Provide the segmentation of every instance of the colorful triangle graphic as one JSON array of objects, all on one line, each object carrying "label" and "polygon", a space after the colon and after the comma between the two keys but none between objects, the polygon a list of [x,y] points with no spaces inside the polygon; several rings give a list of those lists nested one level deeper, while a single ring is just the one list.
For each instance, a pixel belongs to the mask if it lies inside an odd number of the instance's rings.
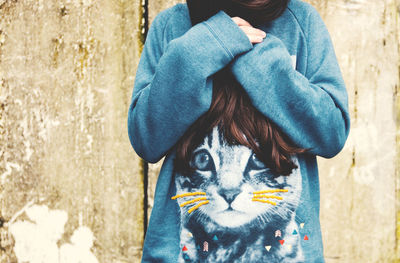
[{"label": "colorful triangle graphic", "polygon": [[299,233],[295,230],[297,229],[295,229],[292,234],[295,235]]},{"label": "colorful triangle graphic", "polygon": [[182,249],[182,251],[187,251],[188,249],[185,245]]},{"label": "colorful triangle graphic", "polygon": [[304,237],[304,240],[309,240],[308,236],[306,234]]},{"label": "colorful triangle graphic", "polygon": [[283,245],[285,241],[286,240],[279,240],[280,244]]},{"label": "colorful triangle graphic", "polygon": [[265,249],[269,252],[271,248],[271,246],[265,246]]},{"label": "colorful triangle graphic", "polygon": [[213,240],[217,241],[218,239],[216,235],[214,235]]}]

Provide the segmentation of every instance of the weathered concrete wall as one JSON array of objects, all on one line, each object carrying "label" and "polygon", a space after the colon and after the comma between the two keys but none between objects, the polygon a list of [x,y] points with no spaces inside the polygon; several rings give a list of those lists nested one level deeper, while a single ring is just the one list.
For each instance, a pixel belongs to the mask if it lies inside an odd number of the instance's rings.
[{"label": "weathered concrete wall", "polygon": [[[1,214],[6,222],[30,200],[35,204],[43,204],[51,210],[59,209],[69,215],[62,232],[63,217],[54,217],[54,227],[49,228],[37,242],[58,242],[59,246],[69,243],[72,233],[80,226],[87,226],[95,237],[92,251],[99,262],[130,262],[139,260],[143,237],[143,190],[138,158],[132,150],[127,135],[126,119],[136,68],[140,53],[140,1],[82,1],[2,0],[0,4],[0,114],[1,131],[0,186]],[[34,240],[34,233],[46,220],[28,217],[36,224],[21,226],[14,230],[27,232],[25,239],[15,235],[16,246]],[[15,262],[16,254],[2,252],[0,262]],[[45,257],[48,252],[37,250],[27,257]],[[26,213],[22,213],[16,220],[28,219]],[[90,240],[86,240],[86,245],[90,245]]]},{"label": "weathered concrete wall", "polygon": [[396,257],[396,205],[396,174],[398,170],[396,166],[396,136],[398,129],[398,96],[397,92],[399,85],[399,37],[398,33],[399,1],[388,0],[384,1],[363,1],[332,1],[316,4],[329,27],[349,92],[352,126],[349,139],[342,153],[332,160],[320,160],[322,201],[321,206],[321,216],[327,262],[393,262]]},{"label": "weathered concrete wall", "polygon": [[[97,0],[34,1],[0,0],[0,214],[6,223],[1,228],[0,263],[21,261],[26,257],[51,257],[58,251],[63,255],[80,247],[86,248],[79,255],[88,262],[139,262],[145,225],[152,208],[155,184],[163,159],[159,163],[148,165],[142,162],[132,150],[127,136],[126,119],[136,69],[147,28],[158,12],[181,1],[155,0],[148,3],[148,17],[141,7],[147,1]],[[349,139],[341,153],[332,159],[319,159],[321,187],[321,221],[327,262],[395,262],[400,256],[400,220],[399,131],[400,101],[398,97],[400,60],[399,55],[399,0],[368,1],[364,0],[310,0],[324,18],[332,37],[348,90],[352,121],[352,127]],[[37,241],[32,253],[23,249],[23,243]],[[45,246],[50,247],[46,253],[41,252]],[[148,190],[148,201],[143,195]],[[35,241],[33,233],[39,233]],[[65,263],[73,262],[66,257]]]}]

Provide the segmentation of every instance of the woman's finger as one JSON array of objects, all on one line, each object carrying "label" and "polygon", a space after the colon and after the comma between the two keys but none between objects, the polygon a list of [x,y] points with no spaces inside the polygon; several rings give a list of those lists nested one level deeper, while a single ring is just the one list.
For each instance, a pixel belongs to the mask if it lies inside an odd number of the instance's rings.
[{"label": "woman's finger", "polygon": [[247,34],[252,34],[264,37],[266,36],[266,33],[263,31],[259,29],[255,28],[251,26],[240,26],[241,29]]},{"label": "woman's finger", "polygon": [[246,25],[247,26],[251,26],[251,24],[245,20],[237,16],[236,17],[232,17],[232,18],[238,26]]},{"label": "woman's finger", "polygon": [[248,37],[251,43],[258,43],[262,42],[264,37],[266,37],[266,33],[263,31],[257,28],[253,27],[250,23],[245,20],[241,18],[236,16],[237,17],[232,17],[232,19],[244,32]]},{"label": "woman's finger", "polygon": [[249,34],[247,35],[251,43],[259,43],[263,41],[263,37],[261,37],[257,35],[251,34]]}]

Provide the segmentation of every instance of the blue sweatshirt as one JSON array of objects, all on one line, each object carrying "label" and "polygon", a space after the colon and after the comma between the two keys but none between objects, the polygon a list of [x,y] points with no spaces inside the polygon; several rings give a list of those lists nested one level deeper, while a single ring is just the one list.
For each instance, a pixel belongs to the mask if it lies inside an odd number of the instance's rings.
[{"label": "blue sweatshirt", "polygon": [[[291,0],[283,14],[272,22],[257,27],[268,33],[261,43],[252,44],[246,35],[224,11],[220,11],[208,19],[192,27],[186,3],[179,3],[160,12],[153,21],[148,32],[137,70],[128,116],[128,132],[130,141],[136,153],[147,162],[155,163],[165,156],[156,186],[154,202],[143,248],[142,262],[172,263],[181,262],[324,262],[319,217],[319,182],[316,155],[331,159],[342,150],[349,133],[350,123],[348,108],[348,96],[329,33],[317,10],[311,5],[300,0]],[[299,166],[288,176],[276,176],[256,158],[251,149],[241,145],[229,146],[217,128],[207,135],[202,144],[194,150],[192,164],[197,170],[191,175],[181,175],[174,170],[175,145],[187,129],[202,115],[208,111],[212,100],[212,75],[224,67],[229,67],[250,98],[254,106],[281,129],[297,146],[311,149],[308,153],[293,155],[293,161]]]}]

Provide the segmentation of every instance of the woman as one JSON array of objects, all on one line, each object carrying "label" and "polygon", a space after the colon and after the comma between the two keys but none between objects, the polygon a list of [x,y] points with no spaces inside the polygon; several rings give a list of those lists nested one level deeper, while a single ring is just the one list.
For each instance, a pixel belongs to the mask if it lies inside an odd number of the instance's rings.
[{"label": "woman", "polygon": [[[187,4],[178,4],[159,13],[151,25],[137,70],[128,119],[129,138],[136,153],[148,162],[154,163],[166,156],[157,183],[154,204],[144,244],[142,262],[324,262],[319,220],[319,188],[316,155],[328,158],[335,156],[343,147],[349,133],[350,123],[346,90],[330,37],[325,25],[315,8],[301,0],[279,1],[247,1],[223,0],[205,20],[192,21]],[[266,32],[265,38],[259,39],[262,31]],[[213,125],[223,118],[222,125]],[[242,123],[252,119],[257,123]],[[246,109],[237,113],[236,108]]]}]

